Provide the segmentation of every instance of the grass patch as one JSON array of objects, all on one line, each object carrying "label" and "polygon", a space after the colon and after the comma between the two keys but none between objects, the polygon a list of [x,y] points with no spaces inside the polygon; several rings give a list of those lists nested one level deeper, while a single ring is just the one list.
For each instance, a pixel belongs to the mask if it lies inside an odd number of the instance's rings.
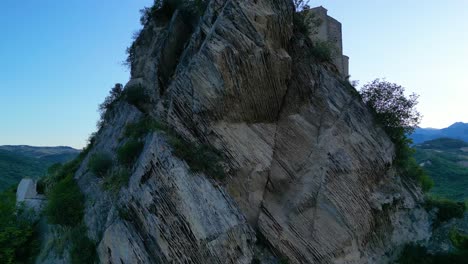
[{"label": "grass patch", "polygon": [[135,161],[139,156],[140,155],[142,150],[143,150],[144,144],[143,142],[132,138],[118,149],[117,152],[117,157],[120,164],[128,167],[132,166]]},{"label": "grass patch", "polygon": [[120,169],[115,172],[113,172],[111,176],[105,178],[104,181],[103,185],[104,189],[113,193],[118,193],[121,188],[128,185],[130,174],[129,170],[125,168],[121,169]]},{"label": "grass patch", "polygon": [[100,177],[104,177],[112,167],[113,166],[113,162],[111,157],[107,154],[103,153],[96,153],[91,156],[88,164],[88,168],[92,171],[91,172]]},{"label": "grass patch", "polygon": [[173,149],[174,155],[186,161],[192,171],[197,172],[203,172],[212,178],[221,179],[225,177],[225,173],[223,167],[221,166],[222,156],[220,152],[211,146],[204,144],[194,144],[184,139],[169,128],[166,125],[148,116],[135,123],[129,124],[125,127],[124,136],[130,138],[130,140],[118,150],[118,158],[120,163],[127,166],[133,164],[134,160],[140,154],[144,144],[141,141],[146,134],[155,131],[164,131],[168,136],[169,142]]},{"label": "grass patch", "polygon": [[222,158],[221,153],[214,148],[208,145],[197,145],[187,141],[177,136],[171,135],[169,141],[174,150],[174,154],[178,157],[186,161],[192,171],[197,172],[203,172],[212,178],[221,179],[225,178],[225,173],[223,168],[220,163],[222,162]]},{"label": "grass patch", "polygon": [[143,118],[139,121],[135,123],[128,124],[125,129],[124,134],[125,137],[139,139],[143,137],[149,133],[155,131],[167,131],[167,129],[165,125],[160,122],[157,121],[148,116]]}]

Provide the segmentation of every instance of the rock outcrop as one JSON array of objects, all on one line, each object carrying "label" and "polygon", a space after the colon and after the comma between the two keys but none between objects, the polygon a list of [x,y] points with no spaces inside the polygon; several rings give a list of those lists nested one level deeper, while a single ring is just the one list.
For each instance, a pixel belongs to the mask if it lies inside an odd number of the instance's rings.
[{"label": "rock outcrop", "polygon": [[125,86],[140,85],[148,92],[149,103],[137,108],[122,100],[117,103],[110,117],[96,136],[96,143],[88,156],[98,152],[114,153],[120,145],[125,126],[143,116],[142,110],[153,118],[161,120],[188,141],[212,146],[222,153],[226,175],[224,180],[213,180],[202,172],[193,172],[185,161],[174,155],[167,132],[157,131],[147,135],[143,151],[133,169],[129,184],[116,195],[103,191],[102,180],[87,170],[87,157],[75,176],[86,198],[85,222],[91,238],[98,242],[98,253],[101,263],[250,263],[254,260],[266,263],[275,259],[286,259],[291,263],[386,263],[395,256],[401,246],[407,242],[428,239],[429,225],[427,213],[419,205],[422,195],[418,187],[403,175],[398,175],[392,165],[394,146],[383,130],[376,125],[370,112],[333,64],[317,62],[310,54],[311,41],[293,28],[294,5],[291,0],[212,0],[198,23],[189,24],[178,10],[167,19],[153,19],[146,24],[134,46],[130,82]]}]

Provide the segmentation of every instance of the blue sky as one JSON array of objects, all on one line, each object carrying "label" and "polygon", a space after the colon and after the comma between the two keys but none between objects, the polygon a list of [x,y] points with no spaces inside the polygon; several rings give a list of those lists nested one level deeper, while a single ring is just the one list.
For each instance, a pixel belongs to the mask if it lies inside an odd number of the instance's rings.
[{"label": "blue sky", "polygon": [[[129,77],[128,70],[120,64],[126,58],[125,49],[130,45],[133,32],[139,29],[139,9],[150,4],[152,0],[41,0],[1,0],[0,5],[0,32],[2,36],[0,43],[0,144],[67,145],[79,148],[83,147],[89,134],[95,130],[95,124],[98,118],[97,106],[103,100],[115,82],[126,83]],[[456,121],[468,122],[467,85],[464,76],[468,68],[468,1],[462,0],[434,1],[413,0],[363,1],[324,0],[311,2],[312,6],[322,5],[329,10],[329,14],[343,23],[344,53],[350,57],[350,75],[362,84],[378,77],[401,84],[411,91],[421,95],[419,109],[424,116],[422,127],[445,127]]]}]

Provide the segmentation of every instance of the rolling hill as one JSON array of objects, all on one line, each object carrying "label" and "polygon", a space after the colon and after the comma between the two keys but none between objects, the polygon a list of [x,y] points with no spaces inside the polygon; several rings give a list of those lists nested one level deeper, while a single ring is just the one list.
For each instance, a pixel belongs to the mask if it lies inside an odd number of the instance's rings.
[{"label": "rolling hill", "polygon": [[441,129],[427,128],[417,128],[414,133],[410,136],[415,144],[418,144],[426,141],[435,139],[440,138],[450,138],[462,140],[468,143],[468,123],[457,122],[446,128]]},{"label": "rolling hill", "polygon": [[0,190],[3,190],[10,186],[19,182],[21,178],[27,177],[36,178],[42,176],[46,171],[49,166],[55,163],[64,163],[74,158],[79,154],[79,150],[68,147],[43,147],[21,146],[0,146]]},{"label": "rolling hill", "polygon": [[468,200],[468,143],[460,140],[448,138],[441,138],[424,142],[415,146],[416,151],[415,158],[417,161],[433,179],[435,184],[433,189],[431,191],[432,194],[460,201]]}]

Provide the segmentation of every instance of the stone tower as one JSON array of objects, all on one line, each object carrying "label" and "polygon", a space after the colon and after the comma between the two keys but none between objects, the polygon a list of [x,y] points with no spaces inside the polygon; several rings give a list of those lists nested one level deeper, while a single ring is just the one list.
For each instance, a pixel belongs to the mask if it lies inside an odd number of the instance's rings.
[{"label": "stone tower", "polygon": [[[304,12],[309,12],[315,16],[320,22],[318,29],[309,36],[312,40],[316,40],[329,42],[335,46],[336,50],[335,54],[333,54],[333,62],[336,66],[341,74],[345,77],[349,75],[349,57],[343,55],[342,31],[342,27],[341,23],[332,17],[327,14],[328,10],[321,6],[319,6],[306,11]],[[309,25],[312,27],[315,25]]]}]

